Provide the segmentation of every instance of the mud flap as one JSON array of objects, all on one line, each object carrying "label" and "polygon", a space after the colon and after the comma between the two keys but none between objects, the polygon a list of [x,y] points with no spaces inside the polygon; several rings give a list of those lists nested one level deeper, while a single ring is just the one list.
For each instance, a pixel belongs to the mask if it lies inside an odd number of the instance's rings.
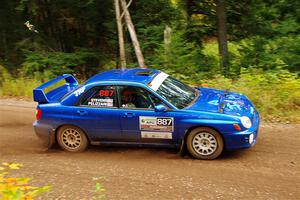
[{"label": "mud flap", "polygon": [[182,140],[181,141],[180,149],[179,152],[178,152],[181,157],[183,157],[188,154],[187,148],[185,143],[187,134],[187,132],[186,130]]},{"label": "mud flap", "polygon": [[179,156],[184,157],[186,154],[187,156],[187,149],[185,144],[185,140],[183,139],[181,143],[179,153],[178,151],[179,155]]},{"label": "mud flap", "polygon": [[47,148],[48,149],[50,149],[55,143],[55,129],[53,129],[50,134],[49,137],[49,142]]},{"label": "mud flap", "polygon": [[37,134],[38,138],[40,139],[40,143],[43,149],[44,151],[45,149],[45,151],[50,149],[55,143],[55,129],[52,129],[48,135],[47,133],[47,136],[39,134]]}]

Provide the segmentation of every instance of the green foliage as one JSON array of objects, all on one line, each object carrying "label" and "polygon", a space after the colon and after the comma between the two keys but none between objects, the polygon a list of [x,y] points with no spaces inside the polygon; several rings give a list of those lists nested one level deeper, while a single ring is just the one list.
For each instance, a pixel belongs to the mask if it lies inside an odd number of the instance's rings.
[{"label": "green foliage", "polygon": [[31,178],[23,177],[9,177],[9,174],[11,170],[18,170],[23,165],[16,163],[2,163],[2,166],[0,166],[0,199],[3,200],[33,200],[34,198],[47,191],[52,187],[48,186],[38,187],[29,185],[29,180],[30,182]]},{"label": "green foliage", "polygon": [[[53,78],[59,75],[67,73],[77,73],[83,75],[83,79],[90,75],[99,69],[100,62],[104,63],[104,59],[100,60],[99,52],[90,51],[86,50],[80,50],[82,51],[77,51],[73,53],[55,52],[50,52],[38,51],[40,52],[27,51],[25,54],[25,59],[23,63],[22,73],[26,76],[32,77],[32,75],[38,79],[48,79]],[[88,65],[91,69],[87,71]]]},{"label": "green foliage", "polygon": [[268,1],[259,0],[245,1],[227,0],[227,14],[229,30],[229,34],[235,38],[242,39],[246,37],[251,37],[257,35],[263,36],[270,39],[277,35],[284,35],[294,33],[299,33],[299,26],[300,12],[299,11],[300,1],[288,0],[273,1],[267,0]]},{"label": "green foliage", "polygon": [[[233,77],[241,73],[240,72],[241,68],[250,68],[263,69],[262,74],[264,71],[280,69],[286,69],[292,72],[300,72],[300,35],[292,35],[290,36],[282,36],[275,38],[271,40],[265,38],[261,36],[257,36],[245,39],[239,41],[229,42],[228,46],[230,54],[230,73],[232,77]],[[203,53],[206,58],[210,58],[211,64],[210,72],[216,74],[214,73],[219,73],[218,62],[219,64],[218,50],[218,46],[217,42],[205,43],[203,49]]]},{"label": "green foliage", "polygon": [[11,76],[7,69],[5,68],[1,65],[0,66],[0,82],[1,84],[1,80],[11,79]]},{"label": "green foliage", "polygon": [[199,73],[200,70],[204,73],[209,71],[209,65],[208,67],[210,61],[209,57],[204,57],[199,49],[197,49],[195,43],[186,40],[183,33],[173,30],[171,36],[171,43],[169,47],[165,47],[163,43],[159,44],[158,48],[155,50],[155,54],[153,56],[149,56],[148,59],[149,67],[159,69],[175,75],[175,77],[185,80],[191,79],[191,75]]},{"label": "green foliage", "polygon": [[241,40],[241,66],[246,68],[250,67],[261,68],[265,70],[274,69],[279,67],[288,69],[292,71],[300,71],[300,35],[295,35],[291,36],[283,36],[275,38],[272,40],[267,40],[266,38],[258,36],[249,39]]}]

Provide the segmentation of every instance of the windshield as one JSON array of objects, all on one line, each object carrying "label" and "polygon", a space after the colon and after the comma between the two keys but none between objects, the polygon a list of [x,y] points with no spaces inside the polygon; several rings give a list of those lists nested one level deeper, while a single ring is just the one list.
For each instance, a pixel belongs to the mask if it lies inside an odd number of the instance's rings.
[{"label": "windshield", "polygon": [[[193,103],[196,99],[198,95],[198,91],[174,78],[167,75],[163,76],[165,77],[160,77],[160,81],[159,82],[162,82],[156,91],[159,94],[176,107],[180,109],[182,109],[188,106]],[[155,81],[155,77],[151,83]],[[161,78],[165,80],[161,81],[162,79]]]}]

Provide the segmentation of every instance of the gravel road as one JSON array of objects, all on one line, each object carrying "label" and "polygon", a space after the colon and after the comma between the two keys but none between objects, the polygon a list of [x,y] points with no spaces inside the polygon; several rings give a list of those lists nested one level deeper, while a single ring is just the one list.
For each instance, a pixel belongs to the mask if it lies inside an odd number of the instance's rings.
[{"label": "gravel road", "polygon": [[32,185],[53,185],[52,190],[44,194],[39,199],[66,199],[70,200],[81,199],[93,199],[95,182],[92,178],[97,178],[105,188],[105,199],[154,199],[173,199],[285,199],[300,199],[300,125],[262,124],[257,144],[252,149],[229,152],[225,152],[219,159],[211,161],[195,160],[188,156],[180,157],[175,150],[141,148],[109,147],[91,146],[86,152],[74,154],[64,152],[59,149],[54,149],[46,151],[42,149],[32,127],[35,116],[35,104],[23,101],[6,99],[0,99],[0,162],[15,162],[22,163],[25,167],[15,172],[19,175],[33,177]]}]

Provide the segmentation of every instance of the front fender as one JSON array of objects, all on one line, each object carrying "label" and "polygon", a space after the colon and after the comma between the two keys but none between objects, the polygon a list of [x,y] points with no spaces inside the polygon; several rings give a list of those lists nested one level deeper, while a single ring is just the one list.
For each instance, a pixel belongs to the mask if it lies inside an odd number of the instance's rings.
[{"label": "front fender", "polygon": [[230,133],[235,130],[233,126],[233,124],[239,123],[237,121],[233,120],[227,120],[209,119],[184,119],[181,121],[183,125],[184,123],[185,130],[190,128],[191,127],[203,126],[210,127],[215,129],[222,134],[226,133]]},{"label": "front fender", "polygon": [[178,128],[179,134],[180,132],[178,139],[178,143],[181,143],[187,133],[194,128],[199,127],[207,127],[215,129],[217,131],[223,136],[229,133],[233,133],[238,131],[234,128],[233,124],[239,124],[238,120],[234,118],[230,119],[224,118],[224,119],[204,118],[184,118],[186,119],[181,119],[179,123],[180,125]]}]

